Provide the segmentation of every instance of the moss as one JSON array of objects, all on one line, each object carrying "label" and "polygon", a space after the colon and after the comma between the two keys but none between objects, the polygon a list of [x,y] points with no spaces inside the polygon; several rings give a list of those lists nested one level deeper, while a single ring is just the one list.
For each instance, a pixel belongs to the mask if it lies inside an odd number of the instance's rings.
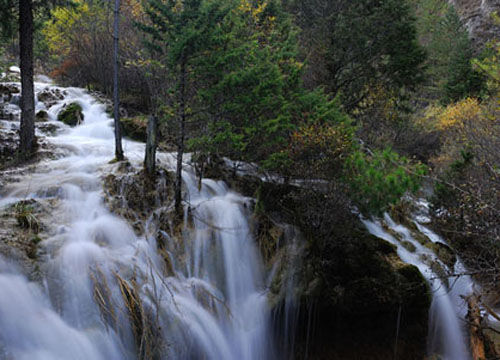
[{"label": "moss", "polygon": [[31,239],[31,241],[34,245],[38,245],[42,240],[36,233]]},{"label": "moss", "polygon": [[71,103],[59,112],[57,119],[62,122],[70,126],[74,126],[78,125],[84,121],[84,116],[82,108],[80,104],[76,103]]},{"label": "moss", "polygon": [[148,124],[147,116],[143,115],[133,117],[125,118],[121,118],[121,123],[123,131],[123,135],[137,141],[146,142],[147,138],[147,122]]},{"label": "moss", "polygon": [[430,247],[436,255],[448,268],[453,269],[457,259],[456,255],[452,249],[445,244],[444,244],[440,242],[435,242],[437,243],[432,243]]},{"label": "moss", "polygon": [[415,307],[417,309],[425,309],[429,307],[431,303],[431,293],[428,285],[425,279],[417,267],[413,265],[405,264],[406,265],[396,270],[402,278],[402,282],[406,286],[402,289],[403,301],[409,306]]},{"label": "moss", "polygon": [[410,252],[413,253],[416,251],[416,246],[412,243],[408,241],[404,240],[402,240],[401,243],[404,248]]},{"label": "moss", "polygon": [[35,118],[37,122],[43,122],[48,121],[49,117],[47,112],[45,110],[41,110],[37,112]]}]

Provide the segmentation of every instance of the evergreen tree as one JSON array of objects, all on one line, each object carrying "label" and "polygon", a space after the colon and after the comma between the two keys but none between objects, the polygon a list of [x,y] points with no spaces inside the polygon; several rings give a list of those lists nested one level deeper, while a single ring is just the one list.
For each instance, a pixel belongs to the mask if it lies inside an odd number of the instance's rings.
[{"label": "evergreen tree", "polygon": [[296,61],[297,49],[296,34],[286,13],[282,11],[279,2],[252,2],[244,0],[224,20],[216,41],[225,46],[217,46],[212,49],[198,68],[200,74],[209,73],[208,82],[200,94],[207,105],[206,119],[203,133],[191,142],[193,149],[204,152],[246,161],[262,163],[269,159],[286,144],[288,134],[293,126],[292,102],[298,96],[302,64]]},{"label": "evergreen tree", "polygon": [[168,76],[165,80],[168,95],[164,102],[164,111],[167,115],[168,124],[172,131],[176,134],[177,158],[175,189],[175,207],[178,214],[182,214],[182,200],[181,196],[183,159],[188,121],[192,123],[197,121],[203,109],[200,99],[200,88],[204,82],[199,76],[200,74],[198,65],[210,48],[214,45],[215,33],[219,31],[221,21],[227,13],[228,7],[223,5],[224,1],[195,0],[174,1],[147,0],[144,8],[150,22],[138,24],[139,28],[149,35],[146,43],[149,49],[156,53],[162,65],[166,67]]},{"label": "evergreen tree", "polygon": [[442,102],[446,104],[460,100],[470,96],[479,96],[485,79],[473,68],[472,63],[474,55],[468,32],[453,7],[451,7],[442,21],[439,31],[444,34],[447,33],[451,35],[445,38],[444,49],[447,49],[447,62],[444,68],[444,82],[442,86]]},{"label": "evergreen tree", "polygon": [[359,107],[370,91],[370,87],[383,86],[388,89],[397,90],[404,88],[412,88],[422,80],[422,65],[425,58],[425,53],[418,43],[414,16],[406,0],[337,0],[312,0],[308,1],[290,0],[288,6],[296,14],[298,24],[303,30],[302,43],[311,66],[306,76],[306,83],[310,86],[324,85],[327,90],[335,95],[340,95],[344,108],[350,112]]}]

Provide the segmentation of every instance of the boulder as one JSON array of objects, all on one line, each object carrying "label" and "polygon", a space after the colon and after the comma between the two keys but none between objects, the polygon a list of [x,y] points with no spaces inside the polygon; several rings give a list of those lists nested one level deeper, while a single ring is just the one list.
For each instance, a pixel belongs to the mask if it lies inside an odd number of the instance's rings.
[{"label": "boulder", "polygon": [[71,103],[61,110],[58,115],[57,119],[62,122],[70,126],[75,126],[81,124],[84,120],[84,116],[81,105],[77,103]]},{"label": "boulder", "polygon": [[44,90],[37,94],[37,97],[38,101],[42,102],[47,107],[45,108],[49,108],[65,98],[64,94],[61,90],[56,88],[56,89],[45,88]]},{"label": "boulder", "polygon": [[20,74],[21,72],[20,68],[17,66],[10,66],[9,68],[9,72],[17,74]]},{"label": "boulder", "polygon": [[[394,357],[394,349],[397,341],[397,359],[423,359],[426,353],[426,339],[428,328],[428,313],[431,301],[430,291],[425,279],[416,267],[406,264],[399,258],[393,245],[368,233],[357,216],[350,211],[349,203],[337,189],[325,193],[289,185],[262,182],[255,193],[256,199],[254,233],[268,269],[276,269],[270,282],[269,297],[274,319],[277,323],[285,321],[285,325],[275,326],[295,331],[295,346],[293,355],[298,358],[306,357],[321,359],[385,359]],[[292,224],[299,232],[291,235],[295,240],[288,240],[290,232],[281,224]],[[286,339],[280,352],[287,356],[292,344],[287,344]],[[400,312],[404,314],[398,325],[397,319]],[[399,327],[399,336],[396,341],[395,333]],[[274,334],[280,339],[286,334]],[[247,187],[245,179],[243,188]]]},{"label": "boulder", "polygon": [[147,121],[148,123],[147,116],[141,115],[139,116],[131,117],[127,117],[121,118],[121,122],[123,131],[123,135],[137,141],[146,142],[147,136]]},{"label": "boulder", "polygon": [[10,95],[20,93],[20,89],[17,85],[8,83],[0,83],[0,95]]},{"label": "boulder", "polygon": [[38,122],[45,122],[49,120],[49,117],[47,111],[43,110],[41,110],[37,112],[35,116],[35,121]]}]

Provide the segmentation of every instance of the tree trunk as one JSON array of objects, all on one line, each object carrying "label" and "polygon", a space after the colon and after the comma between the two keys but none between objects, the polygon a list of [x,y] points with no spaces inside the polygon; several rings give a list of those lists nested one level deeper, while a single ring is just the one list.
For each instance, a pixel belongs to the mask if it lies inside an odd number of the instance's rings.
[{"label": "tree trunk", "polygon": [[180,92],[179,125],[180,129],[179,129],[177,145],[178,146],[177,157],[176,179],[175,186],[175,209],[178,216],[182,216],[183,211],[182,204],[182,165],[184,149],[185,129],[185,106],[186,98],[185,100],[186,74],[186,60],[184,56],[181,61],[180,78],[180,84],[179,88]]},{"label": "tree trunk", "polygon": [[153,115],[148,118],[147,132],[147,136],[145,156],[144,165],[146,173],[150,178],[154,178],[155,174],[156,151],[157,145],[157,117]]},{"label": "tree trunk", "polygon": [[115,0],[114,17],[114,34],[113,39],[114,61],[113,84],[114,117],[115,137],[115,154],[116,160],[120,161],[124,159],[122,144],[122,133],[119,110],[119,91],[118,76],[119,66],[118,59],[119,37],[119,18],[120,0]]},{"label": "tree trunk", "polygon": [[35,129],[34,125],[35,113],[34,93],[33,70],[33,12],[31,0],[19,0],[19,23],[20,55],[21,83],[22,90],[21,104],[20,144],[19,149],[20,155],[25,158],[30,157],[35,152],[36,148]]},{"label": "tree trunk", "polygon": [[481,323],[482,319],[481,312],[479,306],[479,301],[477,295],[472,295],[468,297],[467,296],[466,300],[468,307],[467,319],[469,323],[470,343],[471,354],[473,360],[486,360],[485,351],[485,344]]}]

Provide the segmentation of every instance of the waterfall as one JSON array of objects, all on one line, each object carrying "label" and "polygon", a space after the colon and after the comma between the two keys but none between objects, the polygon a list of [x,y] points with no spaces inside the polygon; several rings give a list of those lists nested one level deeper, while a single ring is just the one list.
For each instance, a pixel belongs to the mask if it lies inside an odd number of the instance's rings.
[{"label": "waterfall", "polygon": [[[383,220],[362,220],[370,233],[389,242],[397,247],[398,256],[406,263],[416,266],[428,281],[432,295],[432,300],[429,315],[428,350],[429,355],[440,354],[444,360],[469,360],[470,356],[467,346],[465,324],[466,306],[461,296],[471,295],[473,284],[471,278],[467,276],[458,277],[455,281],[451,281],[449,285],[440,277],[440,273],[431,265],[432,262],[454,274],[463,272],[464,268],[459,258],[454,269],[448,269],[446,265],[437,258],[433,251],[426,247],[416,240],[409,229],[402,225],[396,224],[386,213]],[[447,243],[440,237],[418,221],[419,217],[413,222],[418,230],[433,242]],[[410,251],[404,242],[408,242],[413,249]]]},{"label": "waterfall", "polygon": [[[160,230],[155,222],[154,203],[143,233],[138,234],[126,221],[110,212],[104,203],[102,177],[117,170],[118,165],[109,163],[114,156],[113,120],[106,114],[104,105],[82,89],[57,87],[47,83],[36,83],[37,94],[48,89],[63,93],[64,97],[48,108],[37,100],[37,110],[47,110],[49,124],[57,129],[55,135],[42,137],[53,147],[52,157],[42,160],[27,171],[21,171],[0,190],[0,206],[4,209],[20,200],[33,199],[41,203],[50,202],[50,219],[43,233],[47,235],[39,245],[38,264],[42,278],[35,281],[23,274],[23,268],[0,256],[0,360],[135,359],[254,359],[293,358],[295,337],[299,325],[307,328],[305,354],[314,327],[311,323],[314,304],[309,304],[308,324],[298,324],[300,305],[295,303],[294,288],[304,250],[292,225],[287,229],[290,244],[282,244],[285,255],[266,272],[250,228],[251,200],[231,191],[223,181],[203,179],[200,189],[192,168],[187,163],[182,174],[186,192],[185,220],[176,233]],[[430,284],[433,296],[429,321],[429,354],[439,354],[448,360],[469,360],[462,320],[466,312],[461,296],[471,293],[472,279],[461,276],[451,288],[430,265],[429,259],[446,268],[433,252],[415,239],[410,231],[386,216],[384,221],[362,220],[371,233],[396,245],[398,254],[405,263],[416,265]],[[72,128],[56,120],[58,114],[68,103],[78,102],[83,109],[84,123]],[[284,301],[272,317],[268,296],[268,289],[278,271],[283,271]],[[144,144],[124,139],[123,147],[134,171],[142,166]],[[174,170],[176,161],[174,154],[158,153],[158,161],[162,168]],[[418,231],[434,242],[445,242],[416,220]],[[463,271],[463,264],[458,260],[454,270]],[[164,243],[160,247],[156,240],[160,232]],[[9,128],[18,128],[18,123],[6,122]],[[403,244],[408,242],[415,250],[409,251]]]},{"label": "waterfall", "polygon": [[[48,87],[64,92],[67,96],[48,109],[49,121],[59,128],[56,135],[47,137],[48,142],[56,146],[55,158],[41,161],[32,172],[19,176],[18,181],[8,184],[0,193],[0,206],[5,207],[22,199],[57,200],[47,231],[50,236],[39,244],[43,250],[39,260],[44,279],[37,282],[30,281],[6,259],[0,258],[0,359],[130,359],[143,358],[194,359],[272,359],[271,319],[263,268],[249,225],[249,199],[230,191],[223,182],[204,179],[200,190],[190,166],[186,165],[183,174],[189,204],[186,208],[186,220],[181,239],[164,234],[167,239],[165,250],[172,263],[171,273],[165,272],[165,260],[159,253],[155,238],[147,231],[139,237],[128,223],[108,211],[103,202],[103,191],[100,176],[117,166],[107,163],[115,156],[112,121],[105,112],[105,106],[80,88],[58,88],[49,84],[36,83],[37,93]],[[56,121],[57,113],[72,101],[83,106],[84,123],[73,129]],[[124,150],[132,165],[140,168],[145,145],[124,139]],[[161,166],[174,169],[175,156],[161,152],[158,156]],[[37,110],[46,108],[41,102],[37,102]]]}]

